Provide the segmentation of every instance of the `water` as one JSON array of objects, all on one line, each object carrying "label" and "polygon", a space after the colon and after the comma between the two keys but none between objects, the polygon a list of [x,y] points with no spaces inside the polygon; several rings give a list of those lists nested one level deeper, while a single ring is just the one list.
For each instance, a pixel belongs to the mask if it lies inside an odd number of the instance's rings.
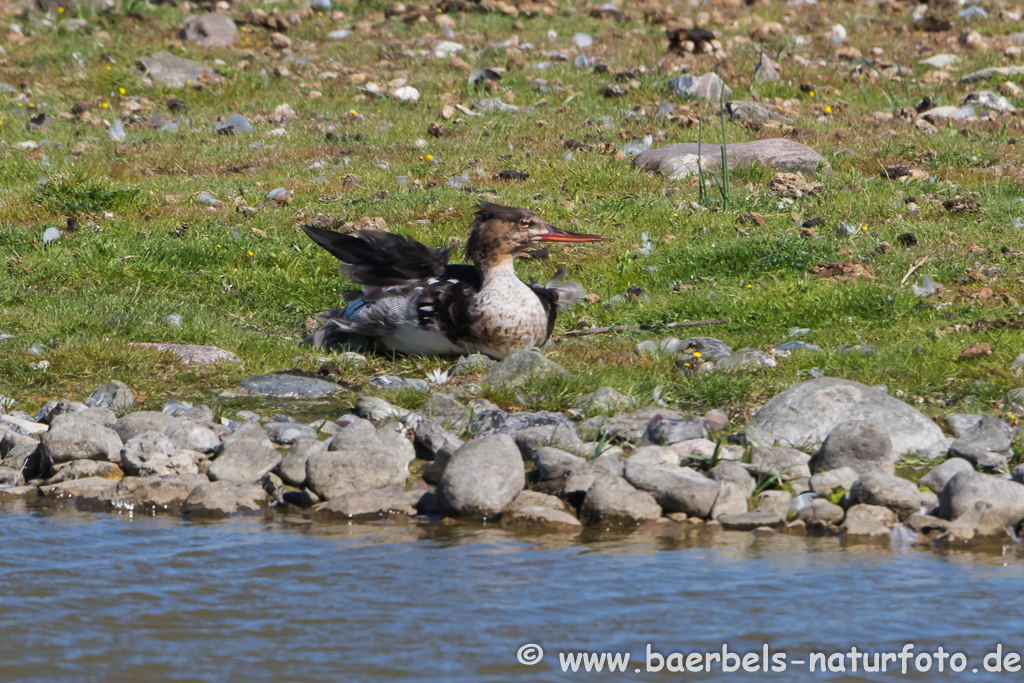
[{"label": "water", "polygon": [[[0,651],[4,681],[389,681],[485,682],[587,680],[876,680],[888,678],[1006,680],[1014,674],[970,674],[998,641],[1009,650],[1024,650],[1017,597],[1024,570],[1015,548],[984,554],[893,550],[883,546],[843,546],[835,539],[779,537],[758,540],[747,534],[723,533],[688,538],[588,534],[580,541],[555,535],[526,537],[499,530],[458,524],[314,525],[286,519],[195,524],[175,520],[32,510],[0,515]],[[797,665],[785,673],[650,673],[644,670],[646,644],[659,653],[720,651],[724,642],[735,652],[787,651],[791,660],[815,651],[898,650],[911,641],[917,654],[941,646],[968,654],[970,664],[964,674],[811,674]],[[562,673],[557,653],[583,650],[631,652],[628,673]],[[535,667],[518,664],[515,653],[525,643],[541,643],[547,656]]]}]

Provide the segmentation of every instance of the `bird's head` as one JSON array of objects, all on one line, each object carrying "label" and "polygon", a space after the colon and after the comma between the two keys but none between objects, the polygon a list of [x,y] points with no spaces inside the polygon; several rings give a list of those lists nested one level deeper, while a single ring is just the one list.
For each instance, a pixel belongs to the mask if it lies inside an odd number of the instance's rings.
[{"label": "bird's head", "polygon": [[471,226],[471,234],[467,243],[467,257],[480,267],[493,266],[509,259],[515,254],[533,247],[541,242],[582,243],[604,241],[604,236],[568,232],[552,226],[534,211],[512,207],[507,207],[484,202],[478,208]]}]

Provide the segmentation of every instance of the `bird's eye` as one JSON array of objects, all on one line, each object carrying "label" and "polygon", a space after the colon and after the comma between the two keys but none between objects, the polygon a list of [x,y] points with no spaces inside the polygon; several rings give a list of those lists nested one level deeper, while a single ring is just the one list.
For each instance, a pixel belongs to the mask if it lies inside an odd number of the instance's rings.
[{"label": "bird's eye", "polygon": [[529,227],[530,223],[527,219],[520,219],[518,222],[518,226],[522,228],[526,228]]}]

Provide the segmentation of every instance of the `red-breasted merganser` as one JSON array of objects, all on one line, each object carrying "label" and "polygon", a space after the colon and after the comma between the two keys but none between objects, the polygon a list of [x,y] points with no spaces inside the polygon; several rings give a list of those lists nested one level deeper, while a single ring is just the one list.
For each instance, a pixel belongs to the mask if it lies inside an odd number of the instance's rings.
[{"label": "red-breasted merganser", "polygon": [[361,230],[349,235],[303,226],[306,233],[318,244],[342,261],[341,272],[363,289],[342,293],[347,306],[319,314],[324,323],[313,336],[314,345],[362,349],[377,347],[406,354],[457,355],[479,352],[500,360],[515,351],[542,346],[551,335],[558,310],[578,302],[585,292],[576,281],[562,281],[566,271],[560,270],[547,285],[525,284],[514,273],[513,256],[541,242],[598,242],[604,237],[558,230],[533,211],[484,203],[475,214],[466,248],[467,256],[473,265],[448,263],[449,249],[433,249],[413,240],[377,230]]}]

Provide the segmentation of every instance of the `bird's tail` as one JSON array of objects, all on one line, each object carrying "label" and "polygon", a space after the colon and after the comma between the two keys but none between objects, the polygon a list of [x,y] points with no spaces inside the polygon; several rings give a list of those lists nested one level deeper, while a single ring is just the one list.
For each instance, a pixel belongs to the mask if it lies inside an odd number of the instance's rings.
[{"label": "bird's tail", "polygon": [[557,305],[560,310],[565,310],[582,301],[585,291],[581,284],[573,280],[564,281],[564,279],[568,273],[567,269],[563,268],[559,268],[551,279],[546,283],[545,288],[553,291],[557,293]]},{"label": "bird's tail", "polygon": [[371,349],[374,344],[372,340],[366,336],[358,333],[353,329],[352,320],[360,312],[371,304],[360,298],[349,302],[343,309],[331,309],[319,315],[324,322],[318,330],[305,341],[318,348],[326,348],[351,351],[365,351]]}]

